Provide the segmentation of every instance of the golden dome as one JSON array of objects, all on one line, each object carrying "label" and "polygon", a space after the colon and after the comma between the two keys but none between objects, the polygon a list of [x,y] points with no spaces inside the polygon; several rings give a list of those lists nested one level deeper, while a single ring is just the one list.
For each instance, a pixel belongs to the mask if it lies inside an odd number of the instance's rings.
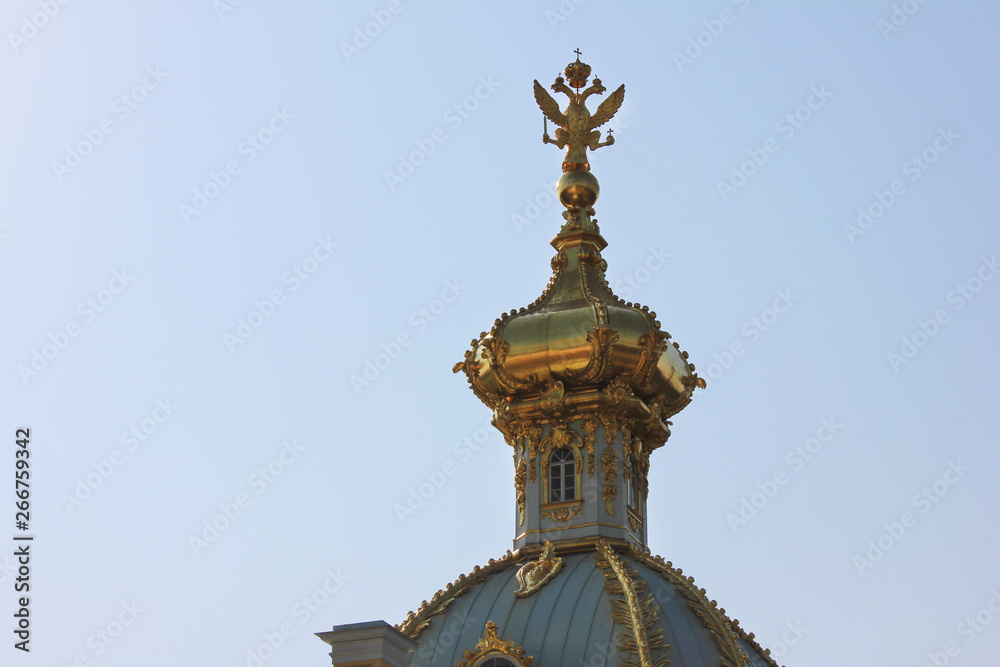
[{"label": "golden dome", "polygon": [[[568,90],[559,77],[551,89],[568,94],[571,103],[563,114],[556,103],[535,81],[535,97],[547,118],[559,125],[554,141],[546,134],[542,140],[568,150],[558,188],[566,222],[551,243],[558,252],[552,259],[553,277],[540,297],[528,306],[501,316],[488,333],[482,333],[454,371],[464,371],[476,395],[500,416],[514,408],[522,416],[585,411],[614,402],[628,401],[643,405],[642,412],[659,423],[688,405],[695,386],[705,386],[693,367],[647,307],[625,302],[613,293],[606,279],[607,264],[600,253],[608,244],[601,235],[591,206],[599,193],[597,179],[590,173],[585,151],[613,143],[611,138],[600,144],[600,133],[592,130],[615,114],[624,96],[624,85],[605,101],[591,117],[583,103],[588,95],[605,92],[598,79],[584,92]],[[573,128],[572,118],[583,119],[588,124]],[[583,63],[573,63],[574,75],[582,71]],[[663,424],[661,445],[669,433]]]},{"label": "golden dome", "polygon": [[457,369],[464,370],[475,393],[492,409],[506,403],[536,400],[544,394],[561,393],[572,402],[572,397],[607,390],[612,384],[631,387],[632,393],[648,405],[657,405],[664,420],[687,405],[694,388],[700,381],[686,358],[646,306],[624,302],[610,290],[605,274],[607,265],[600,252],[607,244],[586,211],[581,211],[592,229],[577,228],[563,231],[551,241],[558,252],[552,260],[554,274],[544,293],[530,306],[501,316],[488,333],[481,334]]}]

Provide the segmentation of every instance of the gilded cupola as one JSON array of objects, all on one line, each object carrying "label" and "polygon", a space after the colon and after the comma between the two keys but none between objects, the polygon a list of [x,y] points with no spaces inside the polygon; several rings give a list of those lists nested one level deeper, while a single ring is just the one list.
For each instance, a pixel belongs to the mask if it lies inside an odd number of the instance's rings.
[{"label": "gilded cupola", "polygon": [[[607,246],[594,214],[600,186],[590,170],[588,152],[615,143],[610,130],[603,142],[600,127],[613,118],[624,100],[624,85],[613,92],[591,113],[585,104],[590,96],[607,92],[597,77],[588,85],[591,68],[577,58],[550,88],[568,97],[566,110],[535,80],[534,96],[546,119],[557,126],[554,139],[546,130],[542,141],[566,149],[557,191],[564,210],[562,227],[550,243],[557,251],[551,262],[553,276],[542,294],[531,305],[500,315],[490,330],[479,335],[454,371],[463,371],[476,395],[494,411],[494,422],[515,449],[519,526],[524,528],[515,545],[583,537],[587,531],[571,530],[572,524],[583,522],[595,527],[590,532],[645,543],[643,523],[649,453],[669,438],[669,418],[687,405],[695,388],[705,385],[650,308],[622,300],[613,293],[606,278],[607,264],[600,252]],[[554,450],[566,448],[555,463],[574,463],[579,479],[551,480]],[[583,497],[589,482],[605,502],[589,512]],[[552,493],[552,486],[567,487],[572,481],[576,487],[568,494]],[[600,474],[595,471],[601,457]]]},{"label": "gilded cupola", "polygon": [[480,334],[455,370],[464,372],[477,396],[493,410],[493,421],[513,448],[516,509],[514,549],[450,583],[393,628],[382,621],[339,626],[319,636],[330,645],[334,667],[531,667],[535,665],[602,665],[628,667],[778,667],[765,650],[679,569],[651,553],[646,543],[649,454],[669,437],[667,418],[681,410],[703,382],[648,308],[617,299],[608,285],[602,251],[606,245],[593,215],[599,188],[587,162],[587,151],[614,143],[597,129],[614,115],[625,98],[621,86],[591,114],[584,105],[589,96],[606,92],[597,78],[588,86],[591,68],[577,59],[551,87],[570,98],[566,111],[535,81],[535,98],[547,118],[557,126],[554,140],[546,132],[543,141],[567,149],[557,193],[566,209],[562,226],[553,241],[552,281],[534,303],[498,318],[489,332]]}]

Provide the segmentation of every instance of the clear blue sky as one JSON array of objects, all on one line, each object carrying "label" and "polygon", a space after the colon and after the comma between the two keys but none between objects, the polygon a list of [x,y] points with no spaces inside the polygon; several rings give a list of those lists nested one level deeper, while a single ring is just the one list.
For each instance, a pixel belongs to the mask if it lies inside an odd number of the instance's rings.
[{"label": "clear blue sky", "polygon": [[[541,142],[542,116],[531,97],[533,78],[548,86],[579,49],[609,89],[626,84],[626,100],[615,121],[616,144],[593,156],[609,281],[623,298],[651,306],[709,383],[674,421],[672,439],[651,459],[650,548],[684,569],[786,665],[921,665],[951,649],[948,665],[992,666],[1000,650],[1000,612],[997,345],[1000,255],[997,116],[1000,8],[984,0],[808,3],[715,0],[702,3],[231,2],[98,3],[10,0],[0,13],[2,109],[0,415],[6,555],[13,552],[15,428],[31,428],[32,652],[21,656],[6,633],[0,663],[31,665],[248,665],[248,651],[264,655],[266,666],[327,665],[326,646],[311,634],[342,623],[384,619],[394,624],[445,584],[508,549],[515,534],[511,454],[453,364],[500,313],[532,302],[546,285],[561,208],[550,199],[561,152]],[[0,609],[11,626],[15,597],[11,556],[0,557]]]}]

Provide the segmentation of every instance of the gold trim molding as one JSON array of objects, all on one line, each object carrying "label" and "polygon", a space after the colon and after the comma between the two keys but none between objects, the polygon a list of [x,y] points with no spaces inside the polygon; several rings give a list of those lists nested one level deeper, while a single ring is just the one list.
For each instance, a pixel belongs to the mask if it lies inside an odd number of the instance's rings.
[{"label": "gold trim molding", "polygon": [[500,559],[490,559],[485,567],[476,566],[469,575],[460,575],[456,581],[447,585],[444,589],[437,591],[430,601],[423,601],[417,611],[408,613],[406,619],[394,628],[416,640],[420,634],[430,623],[433,616],[444,613],[453,601],[468,591],[471,587],[484,581],[490,576],[521,560],[523,556],[508,550]]}]

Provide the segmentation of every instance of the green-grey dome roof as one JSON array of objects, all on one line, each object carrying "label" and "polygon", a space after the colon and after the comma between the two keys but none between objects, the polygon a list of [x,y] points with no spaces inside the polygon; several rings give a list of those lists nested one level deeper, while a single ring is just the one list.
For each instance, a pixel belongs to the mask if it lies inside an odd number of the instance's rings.
[{"label": "green-grey dome roof", "polygon": [[596,667],[625,664],[646,667],[674,667],[731,666],[776,667],[776,663],[700,589],[672,565],[629,546],[599,542],[588,549],[553,557],[548,563],[562,561],[551,578],[525,597],[515,595],[527,577],[519,572],[540,561],[510,553],[448,586],[398,627],[418,642],[419,648],[410,655],[409,667],[453,667],[466,661],[470,666],[483,656],[477,650],[489,622],[496,624],[495,635],[505,644],[519,648],[535,667],[554,665]]}]

